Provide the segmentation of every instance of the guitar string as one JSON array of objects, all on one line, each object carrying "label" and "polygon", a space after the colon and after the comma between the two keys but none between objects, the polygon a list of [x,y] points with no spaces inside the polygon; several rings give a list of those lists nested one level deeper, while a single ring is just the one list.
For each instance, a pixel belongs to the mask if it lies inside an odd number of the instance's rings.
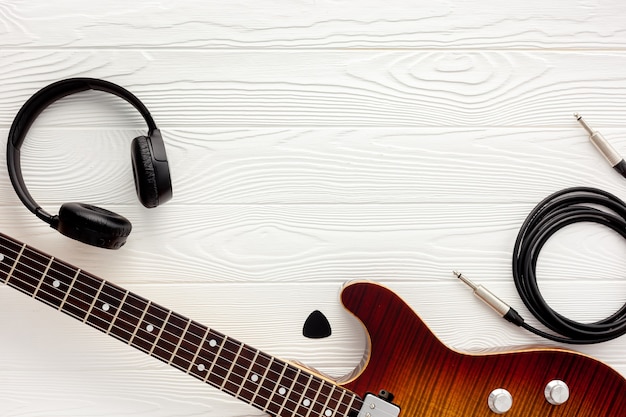
[{"label": "guitar string", "polygon": [[[276,401],[271,401],[267,398],[266,398],[261,395],[257,395],[253,398],[260,398],[266,400],[266,404],[265,409],[267,409],[271,403],[272,404],[276,405],[283,409],[287,408],[289,410],[288,403],[292,403],[296,405],[296,410],[292,410],[297,414],[297,409],[303,406],[299,403],[298,403],[291,399],[291,395],[287,395],[287,392],[282,396],[286,398],[279,403],[274,402]],[[341,406],[346,406],[346,412],[351,410],[350,404],[354,403],[354,400],[359,399],[356,395],[345,389],[339,386],[335,385],[330,385],[331,393],[334,389],[338,388],[343,391],[350,393],[349,394],[345,401],[350,401],[350,395],[354,396],[353,401],[346,404],[343,399],[344,395],[341,397],[342,401],[336,400],[337,404],[335,407],[329,407],[335,409],[335,414]],[[325,386],[323,385],[328,383],[318,378],[314,374],[309,374],[310,378],[317,378],[319,385],[318,391],[321,391]],[[272,358],[270,355],[270,359],[274,359],[278,362],[282,362],[282,365],[284,365],[284,368],[290,367],[297,372],[297,368],[293,367],[293,366],[282,361],[277,360],[277,358]],[[222,388],[221,385],[217,388],[223,389],[230,394],[237,398],[240,396],[236,394],[238,393],[231,392],[227,389]],[[304,408],[309,408],[313,409],[316,404],[322,404],[318,401],[316,401],[311,403],[311,405]],[[17,277],[11,277],[31,287],[33,286]],[[31,258],[22,254],[25,258],[30,260],[34,263],[42,265],[42,264]],[[170,364],[182,370],[187,373],[192,373],[190,372],[186,372],[186,369],[183,368],[174,363]],[[191,365],[191,361],[181,357],[178,358],[181,359],[189,365]],[[290,381],[293,383],[294,379],[287,377],[281,378],[288,382]],[[37,279],[39,278],[24,273],[24,272],[20,271],[25,275],[32,279]],[[120,340],[126,342],[125,340],[113,333],[114,334],[108,333]],[[240,366],[235,360],[234,363],[235,365],[247,371],[247,369],[241,365]],[[266,367],[267,371],[272,373],[277,374],[273,369]],[[66,313],[80,320],[80,318],[71,313],[67,312]],[[250,393],[253,393],[243,385],[242,384],[242,389],[244,389]],[[213,383],[213,382],[209,380],[208,383],[217,387],[217,383]],[[297,394],[300,394],[292,388],[288,391],[291,391],[290,394],[294,392]],[[59,298],[53,295],[46,292],[50,296],[59,300]],[[231,342],[240,343],[231,338],[227,338],[231,340]],[[28,265],[24,264],[24,266],[30,269],[34,269]],[[227,374],[232,372],[228,372],[227,368],[221,367],[220,368],[227,371]],[[237,374],[235,375],[240,376],[245,381],[245,376]],[[224,384],[228,382],[228,378],[224,378]],[[118,326],[118,329],[122,330],[126,332],[125,329]],[[93,280],[94,278],[99,279],[95,277],[91,277],[87,275],[87,277]],[[165,350],[169,353],[172,353],[173,356],[178,356],[173,353],[168,351],[170,350]],[[296,382],[301,386],[304,386],[299,382],[296,378]],[[330,399],[329,400],[333,399],[331,395],[326,397]],[[249,348],[246,344],[240,344],[245,347]],[[40,300],[47,304],[49,303],[45,300]],[[171,344],[168,340],[164,340],[166,343]],[[273,398],[275,395],[275,389],[272,394]],[[158,356],[156,357],[165,361],[165,358],[159,358]],[[305,392],[301,394],[304,399]],[[82,310],[77,306],[73,306],[80,310]],[[242,397],[243,400],[250,401],[245,398]],[[142,348],[139,348],[139,350],[146,351]],[[251,402],[251,404],[260,406],[252,402]],[[248,350],[253,353],[256,351],[251,351],[248,348]],[[34,294],[26,293],[31,296]],[[106,331],[103,328],[99,330]],[[133,295],[133,294],[129,292],[129,295]],[[192,375],[198,377],[200,375]],[[260,388],[263,384],[259,384]],[[293,384],[294,388],[297,384]],[[173,336],[178,338],[178,336],[174,335]],[[30,252],[33,250],[29,248]],[[63,274],[59,272],[60,276]],[[266,353],[265,356],[269,356]],[[262,365],[256,364],[258,365],[262,367]],[[17,287],[21,290],[22,288]],[[94,327],[98,328],[93,324]],[[258,351],[262,354],[263,352]],[[10,249],[6,248],[12,252]],[[28,291],[27,289],[23,291]],[[203,348],[202,350],[207,350]],[[269,382],[274,382],[273,380]],[[187,351],[188,353],[192,352]],[[183,339],[181,336],[181,340]],[[324,408],[322,405],[322,409]]]},{"label": "guitar string", "polygon": [[[273,355],[268,355],[234,339],[224,335],[209,328],[208,330],[217,336],[223,338],[222,343],[225,344],[227,340],[235,344],[240,344],[249,353],[256,353],[257,351],[269,359],[268,366],[270,361],[271,362],[275,361],[285,368],[290,367],[297,372],[298,369],[309,375],[313,378],[316,378],[320,385],[318,391],[320,391],[324,388],[324,384],[329,384],[332,392],[333,388],[345,391],[348,395],[348,397],[340,402],[337,399],[337,405],[333,408],[337,409],[341,406],[346,406],[350,412],[350,405],[343,402],[350,399],[350,395],[354,397],[358,404],[359,397],[355,394],[346,389],[335,384],[331,385],[326,381],[314,375],[307,372],[306,370],[294,367],[290,364],[272,356]],[[225,358],[221,358],[227,361],[227,363],[234,363],[233,369],[230,371],[226,368],[216,364],[215,365],[230,374],[234,373],[244,381],[242,384],[245,384],[246,380],[245,375],[247,372],[252,370],[252,368],[246,368],[235,360],[231,361]],[[301,383],[296,376],[294,384],[294,378],[284,376],[280,379],[280,374],[272,369],[266,367],[268,374],[278,375],[280,380],[284,381],[292,384],[284,384],[293,387],[287,390],[298,394],[295,387],[306,387],[306,385]],[[287,394],[284,395],[285,399],[279,403],[259,395],[254,396],[254,398],[260,398],[266,401],[267,405],[266,407],[273,403],[279,407],[286,408],[288,403],[292,403],[296,405],[296,409],[301,407],[301,404],[294,401],[290,398],[292,396]],[[196,354],[186,349],[181,345],[178,350],[174,345],[174,353],[169,351],[169,350],[159,346],[168,353],[171,353],[173,357],[177,357],[189,365],[192,365],[192,362],[178,355],[178,351],[182,350],[192,355]],[[83,276],[89,279],[89,281],[103,281],[112,286],[114,290],[123,294],[124,290],[107,281],[97,277],[92,276],[88,273],[83,271]],[[184,333],[179,336],[166,330],[168,324],[172,327],[180,330],[184,330],[179,326],[172,324],[174,323],[163,323],[164,327],[163,333],[166,333],[173,337],[182,341],[184,340]],[[27,255],[25,250],[21,257],[29,260],[34,264],[39,265],[43,267],[47,266]],[[74,278],[50,266],[49,270],[45,275],[49,275],[50,271],[54,272],[69,279]],[[118,317],[113,324],[113,327],[128,333],[126,329],[115,324],[118,320],[132,326],[134,325]],[[180,369],[186,373],[191,374],[196,377],[204,378],[191,372],[187,372],[187,368],[185,369],[175,364],[172,357],[172,361],[170,364]],[[40,281],[44,279],[44,275],[40,277],[28,274],[24,271],[20,271],[29,278],[35,280]],[[42,292],[59,301],[61,299],[44,290],[43,285],[37,293],[38,294]],[[159,305],[151,303],[154,308],[164,313],[166,313],[170,311]],[[127,296],[132,297],[141,302],[147,301],[133,293],[129,291]],[[27,246],[28,251],[45,258],[46,256]],[[18,253],[0,243],[0,248],[3,248],[15,255]],[[76,269],[55,258],[54,260],[61,265],[71,269]],[[123,305],[118,305],[113,311],[104,313],[113,317],[115,310],[121,309]],[[161,340],[171,346],[173,344],[166,339],[155,340],[153,343],[158,345]],[[77,298],[71,295],[66,302],[79,310],[84,311],[80,307],[70,303],[70,298]],[[311,401],[310,408],[312,409],[315,404],[322,405],[322,409],[324,405],[321,401]],[[33,285],[12,275],[11,279],[16,279],[30,287]],[[109,332],[107,333],[128,344],[129,343],[119,336],[113,333]],[[200,352],[204,351],[213,354],[215,353],[204,348],[205,341],[199,349]],[[83,281],[80,282],[86,287],[97,290],[99,287],[94,287]],[[139,317],[124,311],[131,317],[138,320],[137,327],[139,326],[140,322]],[[146,316],[150,315],[153,318],[162,323],[164,320],[154,315],[147,313]],[[72,291],[75,290],[85,295],[90,298],[95,298],[92,296],[73,287]],[[115,300],[120,304],[122,302],[118,297],[107,294],[106,295]],[[42,273],[27,264],[22,264],[27,268],[38,273]],[[239,368],[245,370],[244,375],[235,372],[235,368]],[[226,352],[234,354],[234,356],[240,356],[236,352],[226,349],[225,350]],[[67,314],[75,318],[79,319],[81,318],[69,312],[63,311]],[[277,386],[283,386],[275,378],[269,382],[275,382]],[[242,389],[250,393],[254,394],[251,390],[242,385]],[[134,337],[144,341],[144,342],[151,343],[150,341],[137,336]],[[263,366],[255,362],[250,361],[252,366],[255,364],[263,368]],[[41,299],[39,300],[54,307],[54,304],[50,304],[45,300]],[[176,313],[179,316],[184,320],[191,321],[187,318]],[[198,357],[202,359],[207,359],[199,352]],[[204,326],[192,320],[191,322],[204,328]],[[142,348],[137,346],[133,346],[144,352],[146,351]],[[302,398],[304,399],[307,392],[302,392]],[[228,377],[224,378],[224,386],[228,380]],[[207,382],[212,385],[214,384],[209,380],[207,375]],[[239,397],[236,393],[228,393],[234,396]],[[98,328],[95,324],[89,323],[91,326]],[[132,309],[137,309],[136,307],[131,305]],[[100,329],[101,331],[106,332],[106,329]],[[275,397],[275,389],[274,393],[270,396]],[[217,361],[217,356],[215,356],[214,361]],[[32,297],[34,294],[28,294]],[[358,411],[357,407],[353,409]],[[247,399],[243,398],[243,400],[248,401]],[[218,378],[222,378],[219,374]],[[146,321],[145,316],[143,321]],[[223,389],[228,392],[224,387]],[[99,317],[102,320],[106,320]],[[193,365],[197,365],[194,362]],[[260,387],[263,384],[259,384]]]},{"label": "guitar string", "polygon": [[[292,396],[286,394],[282,396],[286,398],[279,404],[277,404],[273,401],[268,401],[270,400],[260,395],[261,399],[263,399],[267,400],[266,403],[266,407],[273,403],[283,408],[287,407],[289,402],[296,404],[297,407],[301,406],[290,398]],[[333,408],[338,408],[342,406],[343,405],[347,405],[342,402],[337,401],[337,406]],[[282,379],[287,381],[287,382],[291,381],[293,383],[294,379],[286,377]],[[179,357],[179,359],[181,359],[189,365],[192,363],[184,358]],[[247,370],[246,368],[240,365],[235,361],[234,360],[234,364],[245,370]],[[24,257],[30,260],[34,263],[38,263],[37,261],[27,256]],[[234,341],[234,339],[231,339],[231,342],[239,343],[243,346],[248,346],[237,341]],[[22,280],[19,280],[19,278],[15,278],[27,285],[30,286],[33,286],[28,283]],[[285,368],[292,366],[288,364],[283,362],[284,368]],[[246,379],[243,375],[236,374],[236,375],[241,377],[244,381]],[[324,388],[324,384],[320,383],[320,391]],[[173,354],[175,352],[171,352],[168,350],[165,351],[172,354],[172,356],[178,356]],[[275,374],[277,374],[271,368],[267,368],[267,369]],[[230,372],[225,368],[221,366],[221,369],[227,370],[227,373],[232,373],[232,371]],[[26,274],[29,278],[35,279],[37,278]],[[28,265],[24,264],[24,266],[29,268],[30,269],[34,269]],[[58,298],[53,296],[52,294],[46,293],[52,297],[56,298],[58,301]],[[224,385],[228,380],[228,378],[224,378]],[[245,389],[249,392],[252,392],[246,388],[244,386],[241,387]],[[125,329],[118,326],[119,329],[125,331],[126,333]],[[297,391],[293,391],[293,388],[289,390],[292,392],[296,392],[297,395]],[[235,394],[237,393],[231,393],[236,397],[238,397],[239,396]],[[296,370],[297,373],[297,368],[292,367],[292,370]],[[117,337],[115,338],[121,339],[118,337],[116,336],[118,335],[112,334]],[[170,341],[165,340],[168,344],[172,344],[168,342]],[[180,337],[181,341],[185,338],[181,337]],[[69,314],[75,317],[77,317],[72,314]],[[190,354],[192,352],[186,351]],[[344,390],[348,393],[350,391]],[[104,329],[100,329],[100,330],[105,331]],[[92,277],[88,277],[92,279],[94,278]],[[28,294],[32,296],[34,294]],[[174,336],[178,338],[178,336],[174,335]],[[122,339],[121,340],[125,341],[126,340]],[[295,386],[297,384],[292,384]],[[131,293],[129,292],[129,294],[133,294]],[[41,263],[38,264],[42,265]],[[45,300],[41,300],[44,301],[45,303]],[[185,369],[180,368],[183,370]],[[299,381],[295,381],[298,382],[299,384]],[[20,272],[24,273],[21,271],[20,271]],[[76,306],[75,306],[75,307],[79,308]],[[222,342],[225,343],[225,342],[226,341]],[[29,290],[24,290],[27,291]],[[139,349],[142,350],[144,349]],[[274,397],[274,392],[273,395]],[[305,394],[304,392],[303,395]]]},{"label": "guitar string", "polygon": [[[161,318],[148,313],[144,317],[144,321],[154,325],[154,321],[150,321],[145,318],[147,316],[153,317],[157,321],[162,323],[161,326],[155,327],[160,329],[164,323],[163,324],[164,320]],[[139,316],[132,314],[127,314],[131,317],[137,319],[138,322],[136,326],[118,316],[118,320],[123,322],[127,324],[132,327],[139,327],[140,322],[139,321]],[[176,335],[164,329],[164,334],[168,334],[174,337],[179,339],[184,340],[184,337]],[[158,309],[166,314],[166,310],[157,304],[151,304],[151,307]],[[219,338],[227,337],[216,331],[215,330],[209,329],[213,334]],[[71,290],[85,295],[93,298],[91,295],[79,290],[79,289],[75,287]],[[48,292],[40,290],[42,292],[57,300],[58,301],[62,299]],[[142,338],[138,335],[136,335],[135,338],[138,338],[150,344],[158,342],[152,342],[146,339]],[[173,344],[167,339],[162,338],[159,340],[173,346]],[[59,273],[59,275],[65,275],[69,280],[71,277],[65,274],[60,273],[52,268],[49,269],[53,271]],[[85,317],[81,318],[69,312],[66,312],[79,320],[83,320]],[[181,346],[181,349],[190,354],[195,354],[195,352],[192,352],[185,349],[184,346]],[[38,263],[37,261],[27,256],[22,255],[22,257],[26,258],[34,262],[34,263]],[[69,303],[74,307],[82,311],[85,311],[75,304]],[[125,331],[127,333],[126,329],[120,326],[116,326],[114,325],[117,329]],[[213,355],[213,352],[202,347],[201,351],[203,350]],[[172,323],[168,323],[173,327],[183,330],[178,326],[177,326]],[[230,341],[234,343],[241,343],[229,337]],[[39,279],[35,276],[31,275],[26,275],[30,278],[35,279]],[[129,292],[129,296],[138,299],[133,293]],[[26,267],[37,272],[37,271],[25,264],[25,268]],[[255,353],[254,350],[247,349],[249,353]],[[20,281],[27,285],[32,286],[21,279]],[[109,313],[105,312],[102,314],[109,314],[113,317],[113,312]],[[225,351],[229,353],[236,353],[226,349]],[[95,289],[96,288],[85,284],[85,286]],[[264,356],[270,356],[266,359],[271,359],[271,356],[267,354]],[[70,295],[71,296],[67,299],[72,298],[77,298]],[[134,306],[130,305],[134,309],[138,309]],[[119,309],[122,307],[120,306],[114,308]],[[167,350],[165,350],[169,353],[174,354],[168,350]],[[11,278],[20,280],[16,277],[15,277]],[[44,264],[39,263],[39,266]],[[87,276],[86,277],[91,279],[91,277]],[[146,308],[148,308],[146,302]],[[276,373],[277,372],[271,371],[272,372]],[[106,329],[102,329],[103,331]],[[31,295],[33,294],[28,294]],[[114,298],[116,297],[111,297]],[[180,358],[183,359],[185,358]],[[226,368],[221,368],[224,369]]]}]

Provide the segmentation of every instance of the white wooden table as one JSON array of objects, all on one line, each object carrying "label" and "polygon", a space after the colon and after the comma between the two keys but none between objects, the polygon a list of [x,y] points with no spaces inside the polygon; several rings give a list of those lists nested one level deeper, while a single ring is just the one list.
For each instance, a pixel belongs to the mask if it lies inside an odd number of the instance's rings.
[{"label": "white wooden table", "polygon": [[[23,148],[22,166],[31,193],[43,207],[55,213],[62,202],[79,201],[102,206],[127,216],[135,226],[126,246],[117,252],[93,248],[65,238],[34,217],[20,204],[8,180],[4,156],[0,161],[0,231],[279,357],[298,360],[338,377],[352,370],[363,354],[363,329],[337,302],[341,283],[355,279],[378,280],[400,293],[446,345],[469,353],[554,344],[505,323],[450,274],[456,268],[493,290],[536,324],[519,299],[510,274],[511,250],[520,225],[534,205],[550,193],[569,186],[592,185],[626,198],[626,183],[595,151],[571,114],[578,111],[626,154],[626,4],[619,1],[405,1],[177,1],[41,2],[0,0],[0,134],[3,153],[10,124],[21,105],[37,90],[56,80],[79,76],[103,78],[128,88],[148,106],[164,135],[173,174],[174,200],[158,209],[145,210],[135,198],[129,154],[130,139],[146,131],[139,115],[121,100],[96,92],[82,93],[54,103],[35,123]],[[0,292],[0,416],[247,416],[261,413],[123,344],[2,286]],[[600,320],[616,310],[626,301],[626,242],[600,226],[574,225],[558,233],[543,250],[538,272],[545,297],[559,312],[582,321]],[[626,376],[626,337],[611,342],[575,348],[604,361]],[[309,312],[319,309],[329,318],[334,335],[322,340],[305,339],[300,331]]]}]

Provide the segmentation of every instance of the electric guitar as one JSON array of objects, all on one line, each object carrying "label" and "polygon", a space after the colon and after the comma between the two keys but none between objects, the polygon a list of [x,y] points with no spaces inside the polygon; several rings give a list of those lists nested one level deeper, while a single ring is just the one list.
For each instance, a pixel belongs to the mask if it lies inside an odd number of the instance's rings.
[{"label": "electric guitar", "polygon": [[487,417],[499,414],[514,417],[626,417],[626,379],[605,364],[579,353],[556,349],[539,349],[488,355],[469,355],[454,351],[444,346],[405,302],[388,289],[374,283],[358,282],[344,286],[341,296],[344,306],[364,324],[368,332],[368,347],[362,369],[357,370],[353,379],[344,384],[339,384],[299,365],[279,359],[247,345],[4,235],[0,234],[0,282],[75,318],[273,416],[290,417]]}]

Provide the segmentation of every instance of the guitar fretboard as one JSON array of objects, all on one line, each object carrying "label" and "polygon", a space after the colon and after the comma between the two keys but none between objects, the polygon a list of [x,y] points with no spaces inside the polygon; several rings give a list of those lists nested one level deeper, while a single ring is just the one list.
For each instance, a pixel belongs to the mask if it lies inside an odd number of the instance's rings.
[{"label": "guitar fretboard", "polygon": [[342,417],[356,415],[363,401],[354,393],[291,364],[260,351],[99,278],[4,235],[0,233],[0,281],[11,287],[150,355],[273,416],[290,417]]}]

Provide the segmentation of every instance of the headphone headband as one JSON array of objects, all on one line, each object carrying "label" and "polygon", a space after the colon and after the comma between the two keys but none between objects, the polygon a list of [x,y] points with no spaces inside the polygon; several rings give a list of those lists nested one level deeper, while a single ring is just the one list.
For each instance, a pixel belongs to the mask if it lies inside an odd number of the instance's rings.
[{"label": "headphone headband", "polygon": [[76,93],[91,90],[103,91],[119,97],[129,103],[142,115],[148,126],[148,137],[156,130],[157,126],[145,105],[134,95],[122,87],[108,81],[91,78],[72,78],[59,81],[42,88],[26,101],[17,114],[10,128],[7,144],[7,164],[10,178],[13,186],[18,196],[25,206],[38,217],[55,228],[56,216],[50,215],[37,204],[26,188],[21,171],[20,150],[29,129],[40,113],[57,100]]}]

